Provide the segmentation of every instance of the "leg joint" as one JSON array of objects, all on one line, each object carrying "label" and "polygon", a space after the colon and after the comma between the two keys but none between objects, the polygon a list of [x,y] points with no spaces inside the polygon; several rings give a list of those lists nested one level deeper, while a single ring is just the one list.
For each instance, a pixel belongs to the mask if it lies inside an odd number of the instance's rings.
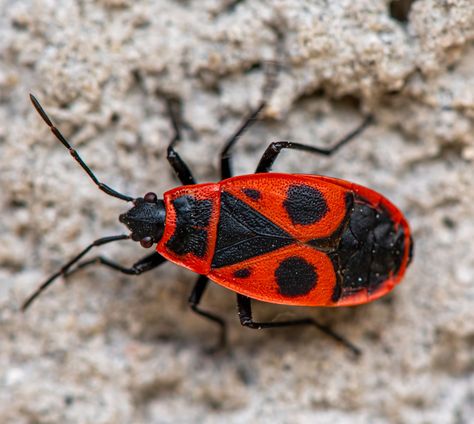
[{"label": "leg joint", "polygon": [[241,325],[252,329],[261,329],[262,327],[260,324],[255,322],[250,319],[246,318],[245,318],[241,320]]},{"label": "leg joint", "polygon": [[176,158],[177,154],[172,145],[172,143],[168,146],[167,151],[167,157],[168,159],[172,159]]},{"label": "leg joint", "polygon": [[273,142],[270,144],[270,148],[276,153],[280,152],[283,148],[290,148],[292,143],[287,141],[276,141],[278,142]]}]

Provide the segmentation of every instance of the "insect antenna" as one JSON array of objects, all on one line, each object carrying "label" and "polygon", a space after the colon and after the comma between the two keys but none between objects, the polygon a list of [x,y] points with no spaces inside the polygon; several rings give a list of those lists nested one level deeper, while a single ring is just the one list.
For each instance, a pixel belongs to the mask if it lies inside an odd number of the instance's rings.
[{"label": "insect antenna", "polygon": [[121,240],[129,239],[131,237],[128,235],[118,235],[114,236],[110,236],[101,238],[96,240],[89,245],[85,248],[77,255],[61,267],[59,271],[56,272],[52,275],[33,292],[22,305],[21,310],[24,312],[42,292],[48,288],[59,276],[67,274],[68,270],[94,247],[113,242]]},{"label": "insect antenna", "polygon": [[97,187],[108,195],[115,197],[128,202],[136,199],[118,192],[107,185],[99,181],[95,175],[78,153],[69,143],[57,127],[56,128],[34,95],[30,94],[31,101],[36,110],[48,126],[57,139],[67,148],[72,156],[89,176]]}]

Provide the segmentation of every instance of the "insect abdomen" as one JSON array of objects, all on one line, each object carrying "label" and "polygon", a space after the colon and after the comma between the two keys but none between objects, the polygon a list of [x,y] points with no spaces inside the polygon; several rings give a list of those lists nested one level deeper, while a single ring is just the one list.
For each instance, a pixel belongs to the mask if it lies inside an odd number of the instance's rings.
[{"label": "insect abdomen", "polygon": [[337,275],[337,280],[334,290],[332,300],[336,303],[343,302],[359,295],[367,301],[373,296],[378,297],[377,292],[383,289],[386,283],[392,281],[402,274],[407,264],[404,260],[407,252],[411,247],[412,242],[405,227],[399,222],[394,221],[388,210],[381,204],[375,207],[362,197],[356,195],[345,226],[341,234],[337,249],[329,254]]}]

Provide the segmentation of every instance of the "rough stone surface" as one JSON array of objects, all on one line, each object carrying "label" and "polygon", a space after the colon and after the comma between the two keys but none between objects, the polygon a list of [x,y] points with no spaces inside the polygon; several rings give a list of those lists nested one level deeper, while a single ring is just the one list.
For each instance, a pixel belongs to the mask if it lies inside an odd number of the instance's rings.
[{"label": "rough stone surface", "polygon": [[[416,0],[405,19],[393,19],[394,2],[375,0],[300,1],[149,0],[0,0],[0,423],[372,423],[470,423],[474,414],[474,73],[474,2],[470,0]],[[365,306],[331,310],[259,305],[257,315],[263,319],[310,315],[330,325],[365,350],[357,361],[345,349],[312,329],[258,332],[239,327],[233,294],[213,285],[203,302],[207,308],[224,316],[230,326],[230,348],[212,356],[204,350],[215,341],[216,328],[188,311],[186,300],[195,276],[171,264],[136,279],[97,267],[55,284],[24,316],[19,311],[20,302],[49,274],[96,237],[125,231],[116,219],[127,205],[98,191],[45,126],[29,103],[28,92],[34,92],[58,125],[104,182],[133,196],[153,190],[159,193],[177,184],[164,156],[171,129],[163,100],[166,95],[181,99],[187,128],[179,148],[200,181],[218,179],[217,151],[251,107],[262,98],[265,64],[269,59],[280,63],[278,83],[262,121],[244,136],[236,152],[236,172],[252,172],[267,142],[281,138],[326,146],[357,125],[368,111],[375,114],[377,123],[333,158],[325,159],[288,151],[276,163],[275,170],[327,174],[353,180],[381,191],[401,207],[411,222],[416,242],[415,258],[403,284],[384,299]],[[122,242],[99,249],[106,255],[127,264],[145,253],[138,244]]]}]

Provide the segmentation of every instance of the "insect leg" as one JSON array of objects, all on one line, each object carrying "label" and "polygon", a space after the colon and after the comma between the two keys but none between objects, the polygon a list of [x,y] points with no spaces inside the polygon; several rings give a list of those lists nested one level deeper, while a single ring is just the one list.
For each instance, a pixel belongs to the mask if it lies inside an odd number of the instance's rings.
[{"label": "insect leg", "polygon": [[177,109],[179,106],[178,102],[174,101],[171,99],[167,99],[168,112],[170,117],[174,132],[174,134],[167,148],[167,159],[181,183],[184,185],[197,184],[189,168],[180,156],[175,149],[176,143],[181,140],[181,134],[179,122],[179,113]]},{"label": "insect leg", "polygon": [[239,318],[242,325],[254,329],[260,329],[304,325],[312,325],[349,349],[357,356],[361,354],[360,349],[355,346],[350,342],[326,326],[319,323],[312,318],[305,318],[276,322],[254,322],[252,316],[251,299],[248,297],[243,295],[237,294],[237,301]]},{"label": "insect leg", "polygon": [[340,140],[333,146],[329,148],[322,148],[311,146],[304,144],[287,141],[279,141],[271,143],[267,148],[261,158],[256,170],[256,173],[265,173],[270,171],[274,162],[283,149],[290,149],[299,150],[322,155],[329,156],[337,151],[341,147],[357,137],[369,124],[373,122],[373,117],[370,115],[364,119],[361,125],[360,125]]},{"label": "insect leg", "polygon": [[213,350],[219,350],[225,347],[227,340],[227,335],[226,324],[224,320],[220,317],[216,315],[201,309],[199,306],[200,301],[207,287],[209,281],[208,277],[204,275],[200,275],[197,280],[189,298],[188,301],[191,308],[194,312],[218,324],[220,331],[219,339],[217,345]]},{"label": "insect leg", "polygon": [[76,263],[94,247],[98,246],[112,242],[122,240],[128,239],[131,237],[128,235],[118,235],[114,236],[104,237],[96,240],[89,245],[73,258],[61,267],[59,271],[58,271],[52,275],[31,294],[28,298],[23,304],[21,310],[25,311],[39,295],[55,281],[59,276],[67,274],[68,270]]},{"label": "insect leg", "polygon": [[224,179],[232,177],[231,160],[231,154],[230,150],[241,136],[257,119],[258,115],[261,111],[266,105],[266,101],[264,99],[243,121],[240,127],[236,131],[226,142],[222,150],[220,155],[221,169],[221,178]]},{"label": "insect leg", "polygon": [[36,110],[55,136],[69,151],[71,155],[79,164],[92,180],[98,188],[107,194],[125,201],[133,201],[134,198],[118,192],[107,185],[99,181],[95,175],[78,153],[69,143],[60,131],[53,124],[49,117],[44,110],[37,99],[30,93],[30,98]]},{"label": "insect leg", "polygon": [[139,260],[130,267],[125,267],[103,256],[97,256],[86,261],[81,262],[73,269],[65,273],[65,277],[68,277],[80,270],[91,265],[98,264],[106,266],[112,269],[128,275],[138,275],[151,270],[166,262],[166,259],[157,252],[154,252]]}]

